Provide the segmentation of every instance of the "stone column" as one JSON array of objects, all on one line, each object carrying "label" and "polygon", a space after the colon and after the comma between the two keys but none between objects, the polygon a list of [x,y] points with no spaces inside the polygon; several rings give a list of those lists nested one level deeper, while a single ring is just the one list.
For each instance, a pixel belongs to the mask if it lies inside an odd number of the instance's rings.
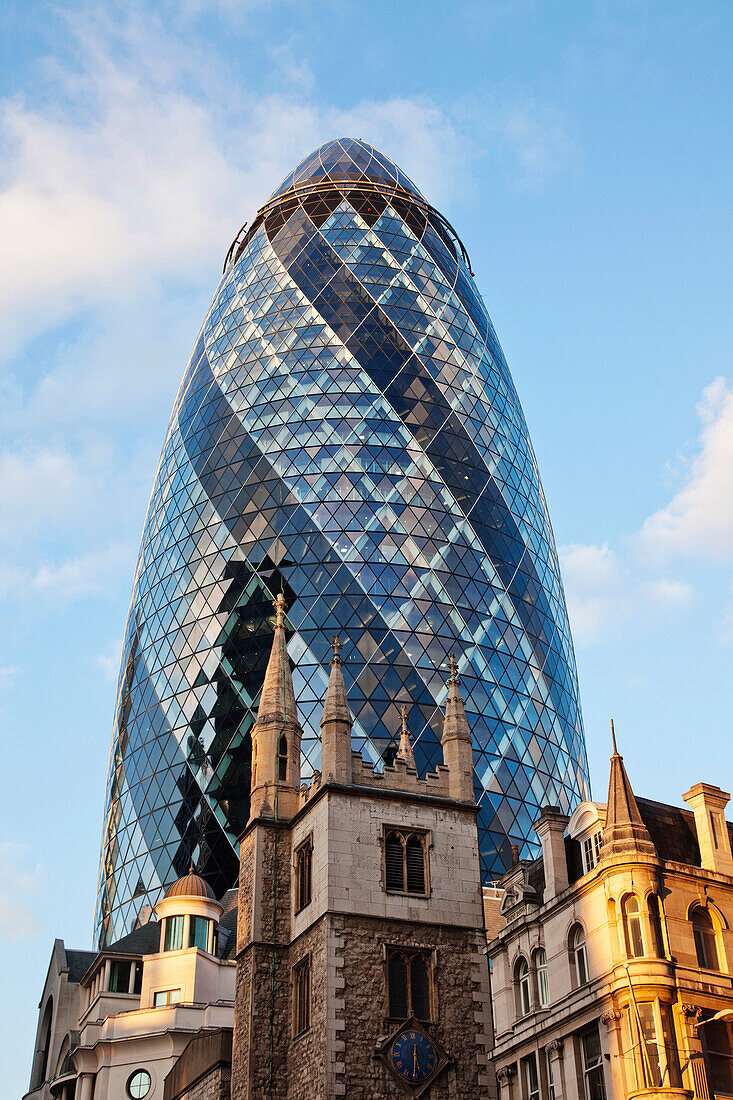
[{"label": "stone column", "polygon": [[80,1087],[79,1092],[79,1100],[92,1100],[94,1085],[94,1075],[86,1073],[79,1076],[79,1083]]},{"label": "stone column", "polygon": [[134,988],[137,969],[138,965],[142,966],[142,963],[139,963],[133,960],[130,967],[130,974],[128,986],[128,993],[131,994],[134,992]]},{"label": "stone column", "polygon": [[608,1054],[610,1061],[607,1062],[611,1088],[607,1090],[614,1096],[621,1097],[625,1096],[636,1088],[636,1082],[626,1080],[626,1070],[623,1055],[621,1027],[622,1013],[614,1008],[601,1013],[600,1020],[605,1026],[605,1030],[600,1030],[601,1045],[604,1055]]},{"label": "stone column", "polygon": [[102,979],[101,992],[108,992],[110,987],[111,961],[109,958],[105,960]]},{"label": "stone column", "polygon": [[547,1043],[544,1048],[548,1063],[552,1072],[555,1100],[563,1100],[566,1095],[566,1089],[564,1077],[564,1059],[563,1040],[559,1038],[555,1038]]},{"label": "stone column", "polygon": [[691,1089],[700,1100],[710,1100],[701,1040],[698,1030],[702,1009],[694,1004],[682,1003],[675,1006],[681,1042],[680,1057],[684,1087]]},{"label": "stone column", "polygon": [[499,1087],[499,1100],[513,1100],[513,1079],[516,1074],[516,1065],[512,1064],[498,1068],[496,1075]]}]

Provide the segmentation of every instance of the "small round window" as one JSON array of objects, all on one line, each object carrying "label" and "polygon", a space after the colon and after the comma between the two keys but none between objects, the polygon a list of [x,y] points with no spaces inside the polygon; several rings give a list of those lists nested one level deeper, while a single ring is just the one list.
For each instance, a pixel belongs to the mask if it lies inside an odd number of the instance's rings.
[{"label": "small round window", "polygon": [[148,1071],[143,1069],[139,1069],[132,1074],[128,1080],[127,1085],[127,1095],[135,1100],[141,1100],[148,1095],[151,1087],[151,1077]]}]

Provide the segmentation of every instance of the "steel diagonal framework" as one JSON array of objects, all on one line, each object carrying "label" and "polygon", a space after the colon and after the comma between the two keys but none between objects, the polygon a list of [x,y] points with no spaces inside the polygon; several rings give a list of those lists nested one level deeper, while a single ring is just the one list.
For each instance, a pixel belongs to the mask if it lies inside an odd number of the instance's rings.
[{"label": "steel diagonal framework", "polygon": [[410,703],[416,760],[421,771],[438,763],[448,653],[456,651],[471,726],[483,867],[488,879],[510,864],[512,844],[532,850],[532,822],[545,802],[569,809],[588,792],[586,759],[572,643],[552,531],[523,414],[494,329],[472,279],[467,254],[452,230],[397,167],[366,143],[343,139],[322,147],[295,170],[235,241],[176,399],[152,494],[136,572],[124,649],[109,777],[97,916],[100,942],[121,936],[169,883],[194,864],[220,895],[237,881],[236,841],[249,812],[250,737],[271,640],[273,595],[283,589],[288,605],[289,648],[303,727],[303,774],[320,767],[319,723],[333,633],[342,636],[345,677],[354,714],[354,745],[377,765],[396,751],[402,703]]}]

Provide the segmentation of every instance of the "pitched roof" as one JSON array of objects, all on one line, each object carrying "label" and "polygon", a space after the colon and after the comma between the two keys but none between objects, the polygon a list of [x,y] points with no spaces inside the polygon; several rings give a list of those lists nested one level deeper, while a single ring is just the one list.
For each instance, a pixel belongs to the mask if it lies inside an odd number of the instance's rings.
[{"label": "pitched roof", "polygon": [[97,952],[93,951],[83,950],[65,949],[66,962],[69,968],[68,981],[78,984],[81,980],[97,956]]}]

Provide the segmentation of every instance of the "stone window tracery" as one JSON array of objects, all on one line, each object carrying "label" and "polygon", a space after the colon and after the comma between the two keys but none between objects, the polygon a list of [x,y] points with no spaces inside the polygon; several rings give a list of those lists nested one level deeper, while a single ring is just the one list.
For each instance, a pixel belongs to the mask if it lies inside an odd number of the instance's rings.
[{"label": "stone window tracery", "polygon": [[431,954],[418,949],[400,948],[387,948],[386,968],[387,972],[388,1014],[391,1019],[406,1019],[413,1015],[419,1020],[426,1022],[432,1018],[432,1010],[433,968]]},{"label": "stone window tracery", "polygon": [[389,892],[425,896],[428,892],[427,857],[427,834],[423,832],[408,831],[399,829],[388,829],[384,839],[384,879],[385,889]]}]

